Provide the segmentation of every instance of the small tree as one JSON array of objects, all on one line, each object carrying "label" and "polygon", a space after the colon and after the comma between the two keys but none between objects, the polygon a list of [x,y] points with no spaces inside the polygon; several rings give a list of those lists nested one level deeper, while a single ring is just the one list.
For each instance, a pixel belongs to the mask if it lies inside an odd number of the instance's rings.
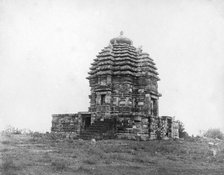
[{"label": "small tree", "polygon": [[188,133],[185,131],[185,127],[183,123],[184,122],[178,121],[179,125],[179,136],[180,138],[184,138],[189,137]]},{"label": "small tree", "polygon": [[216,128],[214,129],[208,129],[204,134],[205,137],[213,138],[213,139],[217,138],[223,140],[224,140],[224,134],[220,131],[222,130]]}]

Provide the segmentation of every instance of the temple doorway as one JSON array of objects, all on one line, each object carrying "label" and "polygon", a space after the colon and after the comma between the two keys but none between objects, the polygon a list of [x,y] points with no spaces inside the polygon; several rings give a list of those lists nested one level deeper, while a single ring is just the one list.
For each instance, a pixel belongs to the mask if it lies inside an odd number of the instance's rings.
[{"label": "temple doorway", "polygon": [[171,137],[172,129],[172,120],[173,119],[169,118],[167,120],[167,132],[166,136],[169,137]]},{"label": "temple doorway", "polygon": [[91,124],[91,114],[88,112],[79,112],[79,116],[81,120],[81,129],[84,130],[88,128]]},{"label": "temple doorway", "polygon": [[83,123],[84,129],[87,129],[91,124],[91,117],[84,117],[83,119]]}]

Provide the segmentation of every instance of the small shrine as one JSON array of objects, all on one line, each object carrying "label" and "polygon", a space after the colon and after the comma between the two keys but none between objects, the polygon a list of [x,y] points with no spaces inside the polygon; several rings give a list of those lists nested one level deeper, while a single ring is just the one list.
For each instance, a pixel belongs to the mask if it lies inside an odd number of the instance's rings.
[{"label": "small shrine", "polygon": [[157,69],[153,60],[148,53],[143,52],[141,47],[137,48],[133,46],[133,41],[123,36],[123,32],[121,32],[119,36],[110,40],[109,45],[102,49],[98,54],[91,65],[88,78],[91,90],[89,97],[90,101],[90,106],[87,112],[81,112],[74,114],[59,114],[53,115],[51,132],[72,132],[83,138],[117,138],[136,139],[140,138],[142,140],[169,138],[178,138],[178,124],[173,117],[167,116],[159,117],[159,99],[161,95],[158,91],[158,83],[159,79]]}]

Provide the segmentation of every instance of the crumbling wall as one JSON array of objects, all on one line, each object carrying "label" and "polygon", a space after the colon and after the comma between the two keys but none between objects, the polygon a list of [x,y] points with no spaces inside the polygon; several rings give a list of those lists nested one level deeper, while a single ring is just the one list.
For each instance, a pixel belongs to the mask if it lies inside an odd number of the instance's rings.
[{"label": "crumbling wall", "polygon": [[151,140],[155,139],[159,139],[160,137],[159,130],[160,132],[160,122],[159,124],[160,120],[159,117],[150,117],[150,121],[149,126],[150,127],[149,130],[149,137]]},{"label": "crumbling wall", "polygon": [[[171,138],[179,138],[179,127],[178,122],[174,121],[172,117],[165,116],[159,117],[155,117],[149,116],[145,117],[144,115],[140,116],[136,115],[128,116],[130,115],[123,115],[121,116],[117,115],[115,125],[115,132],[117,133],[117,137],[121,139],[140,140],[164,139]],[[82,112],[75,114],[56,114],[52,115],[52,125],[51,132],[73,133],[79,135],[81,131],[86,130],[86,117],[91,117],[91,124],[94,124],[96,118],[90,113],[83,113]]]},{"label": "crumbling wall", "polygon": [[150,120],[150,118],[141,116],[131,116],[127,117],[119,117],[117,122],[117,126],[118,138],[123,138],[136,140],[138,139],[143,140],[147,140],[156,138],[155,131],[154,133],[155,129],[154,127],[157,127],[155,121]]},{"label": "crumbling wall", "polygon": [[164,117],[147,117],[149,118],[143,117],[136,117],[132,116],[130,117],[119,117],[117,123],[117,128],[118,138],[130,139],[135,140],[139,139],[142,140],[165,139],[172,138],[179,138],[178,133],[179,128],[177,122],[172,119],[174,118],[168,116]]},{"label": "crumbling wall", "polygon": [[172,128],[172,138],[179,138],[179,123],[177,121],[173,121]]},{"label": "crumbling wall", "polygon": [[52,124],[51,131],[54,132],[74,132],[79,133],[81,129],[82,125],[81,119],[80,115],[76,114],[53,114],[52,117]]}]

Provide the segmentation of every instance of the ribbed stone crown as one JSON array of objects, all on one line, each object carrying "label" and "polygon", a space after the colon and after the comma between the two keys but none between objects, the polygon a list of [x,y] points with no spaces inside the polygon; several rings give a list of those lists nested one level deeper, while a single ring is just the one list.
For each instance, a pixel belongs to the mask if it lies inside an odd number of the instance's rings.
[{"label": "ribbed stone crown", "polygon": [[131,40],[125,37],[123,37],[123,32],[121,32],[120,36],[116,38],[111,39],[110,42],[109,46],[108,46],[101,50],[97,56],[97,58],[95,58],[89,73],[90,76],[87,78],[92,78],[103,75],[129,75],[137,77],[142,76],[146,76],[145,75],[153,77],[158,80],[159,80],[157,69],[154,62],[153,61],[149,56],[149,54],[142,52],[142,50],[143,49],[134,47]]}]

